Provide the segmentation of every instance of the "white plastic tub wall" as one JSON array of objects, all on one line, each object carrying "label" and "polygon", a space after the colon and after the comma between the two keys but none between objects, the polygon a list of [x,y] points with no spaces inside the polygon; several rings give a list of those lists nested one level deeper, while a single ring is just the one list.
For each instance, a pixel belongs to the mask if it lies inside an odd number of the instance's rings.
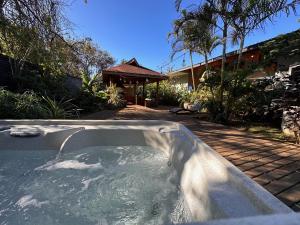
[{"label": "white plastic tub wall", "polygon": [[153,121],[57,121],[36,120],[18,121],[7,120],[5,121],[0,121],[0,126],[23,127],[35,127],[40,130],[42,135],[34,138],[17,138],[9,136],[9,130],[0,132],[0,149],[12,150],[17,149],[29,150],[52,149],[56,149],[62,151],[68,151],[96,145],[109,146],[129,145],[150,146],[165,152],[169,156],[170,162],[174,168],[180,180],[180,186],[186,202],[194,221],[206,221],[214,219],[235,218],[281,213],[289,213],[292,211],[272,195],[245,175],[233,165],[213,150],[183,126],[174,122]]}]

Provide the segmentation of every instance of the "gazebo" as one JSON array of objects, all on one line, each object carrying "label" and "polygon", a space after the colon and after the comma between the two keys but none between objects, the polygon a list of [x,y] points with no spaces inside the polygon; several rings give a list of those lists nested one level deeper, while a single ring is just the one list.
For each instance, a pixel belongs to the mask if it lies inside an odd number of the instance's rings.
[{"label": "gazebo", "polygon": [[[151,83],[156,83],[156,102],[158,98],[159,82],[168,78],[166,76],[160,73],[147,68],[140,65],[135,58],[134,58],[129,61],[125,63],[112,67],[102,71],[102,75],[103,81],[106,85],[117,84],[115,85],[123,90],[124,97],[128,103],[144,105],[144,101],[146,96],[145,93],[145,85]],[[138,86],[142,86],[142,93],[138,96],[137,90]]]}]

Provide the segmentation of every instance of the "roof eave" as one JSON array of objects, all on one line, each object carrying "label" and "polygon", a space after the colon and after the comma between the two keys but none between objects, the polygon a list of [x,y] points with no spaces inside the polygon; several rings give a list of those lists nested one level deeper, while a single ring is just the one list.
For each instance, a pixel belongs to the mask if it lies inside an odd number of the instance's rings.
[{"label": "roof eave", "polygon": [[162,74],[163,75],[158,75],[144,74],[130,73],[124,72],[120,72],[108,71],[104,70],[103,72],[102,70],[102,75],[118,75],[132,77],[142,78],[157,79],[162,79],[160,80],[168,79],[168,77],[167,76]]}]

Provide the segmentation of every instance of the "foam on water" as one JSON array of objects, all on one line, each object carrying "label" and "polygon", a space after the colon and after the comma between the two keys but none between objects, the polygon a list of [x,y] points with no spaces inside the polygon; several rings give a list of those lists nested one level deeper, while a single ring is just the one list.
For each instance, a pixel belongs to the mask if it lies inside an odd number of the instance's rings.
[{"label": "foam on water", "polygon": [[174,171],[167,164],[168,157],[163,153],[149,147],[142,146],[122,146],[116,147],[98,146],[83,149],[79,151],[61,153],[60,159],[56,159],[57,151],[0,151],[0,224],[15,225],[37,224],[50,225],[58,224],[71,225],[142,224],[158,224],[188,222],[189,218],[179,191],[178,184]]}]

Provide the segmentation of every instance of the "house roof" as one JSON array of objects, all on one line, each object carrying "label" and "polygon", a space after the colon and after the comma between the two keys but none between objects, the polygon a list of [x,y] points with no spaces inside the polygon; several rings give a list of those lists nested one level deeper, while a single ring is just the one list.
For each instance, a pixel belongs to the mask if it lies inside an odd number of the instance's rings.
[{"label": "house roof", "polygon": [[161,78],[165,79],[167,77],[166,76],[160,73],[142,66],[139,64],[135,58],[134,58],[123,64],[118,65],[113,67],[111,67],[103,71],[102,73],[108,75],[113,75],[132,76],[146,77],[153,78]]},{"label": "house roof", "polygon": [[[248,46],[243,49],[243,53],[258,49],[259,49],[259,47],[268,42],[274,40],[280,36],[282,35],[279,35],[275,37],[252,45],[250,45]],[[174,77],[177,76],[186,75],[192,67],[188,66],[187,67],[181,68],[172,72],[168,73],[168,76]],[[220,60],[221,62],[222,58],[222,55],[221,55],[219,56],[218,56],[209,60],[208,63],[212,63]],[[240,54],[239,53],[239,52],[240,51],[236,50],[226,54],[226,58],[227,57]],[[194,69],[195,68],[206,65],[205,64],[205,62],[201,62],[199,63],[194,65]],[[291,34],[299,31],[299,28],[298,30],[288,33],[286,34]]]},{"label": "house roof", "polygon": [[[179,76],[183,74],[186,74],[191,68],[191,66],[186,66],[186,67],[178,69],[178,70],[173,71],[168,74],[168,76]],[[263,41],[265,42],[262,42],[246,47],[243,49],[243,53],[258,49],[260,45],[268,41]],[[208,61],[209,64],[217,61],[221,61],[222,59],[222,55],[215,57],[209,60]],[[226,57],[229,57],[234,55],[238,55],[240,51],[236,50],[228,53],[226,53]],[[194,67],[195,68],[206,65],[205,64],[205,62],[202,62],[195,64]]]}]

